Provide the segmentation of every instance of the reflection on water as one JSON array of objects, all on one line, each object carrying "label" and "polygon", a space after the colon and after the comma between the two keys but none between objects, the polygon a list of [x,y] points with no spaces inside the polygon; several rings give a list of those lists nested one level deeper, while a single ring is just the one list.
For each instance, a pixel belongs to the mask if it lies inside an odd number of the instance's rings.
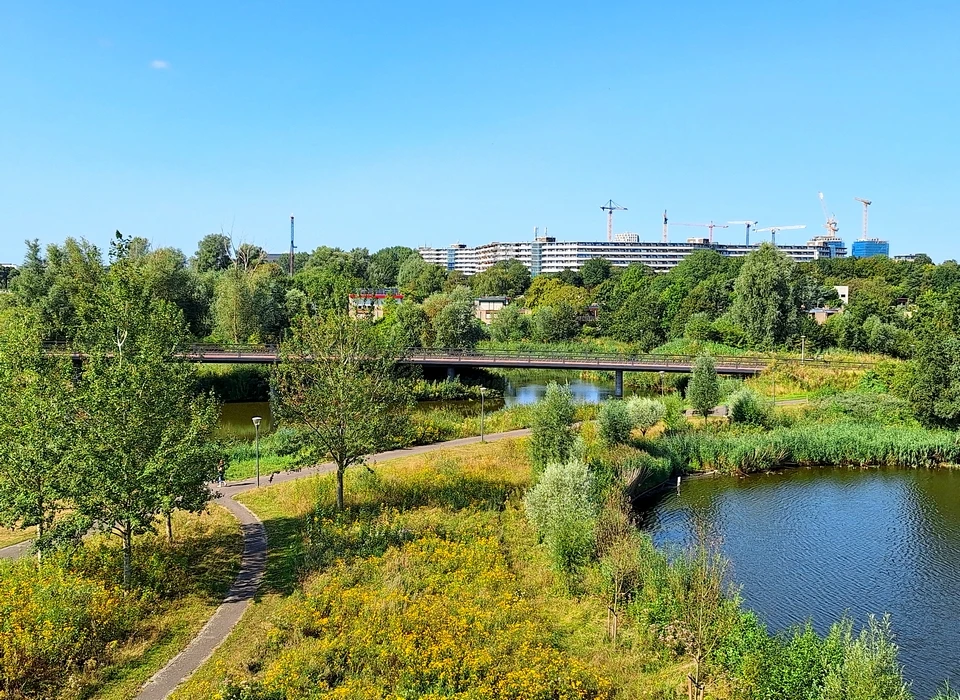
[{"label": "reflection on water", "polygon": [[[511,374],[505,371],[503,400],[487,401],[487,409],[492,411],[505,406],[509,407],[536,403],[544,396],[548,384],[552,381],[568,386],[577,402],[598,403],[615,394],[613,381],[579,379],[575,372],[557,372],[536,371]],[[261,433],[269,432],[272,428],[272,417],[269,402],[224,403],[218,430],[219,436],[253,439],[255,433],[251,418],[256,415],[262,416]],[[420,403],[421,408],[449,408],[471,415],[479,413],[479,401],[437,401]]]},{"label": "reflection on water", "polygon": [[660,546],[687,546],[700,531],[730,559],[733,579],[741,585],[746,606],[758,612],[774,630],[810,619],[821,633],[847,611],[860,624],[868,615],[889,612],[908,677],[918,698],[931,697],[945,678],[960,684],[960,470],[892,470],[802,469],[742,478],[726,477],[694,479],[685,483],[679,496],[672,491],[641,512],[641,524]]}]

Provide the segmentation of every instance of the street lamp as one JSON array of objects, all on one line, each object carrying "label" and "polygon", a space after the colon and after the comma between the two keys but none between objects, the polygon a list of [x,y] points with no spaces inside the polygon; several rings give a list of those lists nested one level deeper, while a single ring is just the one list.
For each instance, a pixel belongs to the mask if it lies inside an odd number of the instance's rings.
[{"label": "street lamp", "polygon": [[805,362],[805,335],[801,335],[801,362]]},{"label": "street lamp", "polygon": [[664,387],[665,371],[661,370],[659,373],[660,379],[660,383],[661,399],[665,398],[664,397]]},{"label": "street lamp", "polygon": [[256,471],[257,487],[260,487],[260,459],[259,436],[259,430],[262,419],[260,416],[254,416],[252,419],[256,432]]},{"label": "street lamp", "polygon": [[480,430],[480,443],[484,442],[484,403],[485,387],[481,386],[480,388],[481,402]]}]

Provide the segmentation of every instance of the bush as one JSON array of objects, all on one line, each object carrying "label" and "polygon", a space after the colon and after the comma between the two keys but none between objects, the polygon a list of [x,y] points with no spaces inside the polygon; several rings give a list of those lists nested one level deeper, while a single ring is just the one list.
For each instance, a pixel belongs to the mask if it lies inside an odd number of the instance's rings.
[{"label": "bush", "polygon": [[590,499],[592,488],[592,477],[586,465],[581,462],[553,463],[547,466],[538,483],[528,491],[524,501],[527,517],[536,529],[540,538],[549,548],[555,568],[563,574],[570,575],[587,562],[593,553],[595,521],[595,509]]},{"label": "bush", "polygon": [[58,688],[74,673],[99,664],[108,658],[110,645],[131,629],[137,618],[138,606],[136,600],[120,590],[68,572],[55,564],[45,564],[38,569],[33,561],[22,561],[0,567],[0,677],[10,697],[54,697]]},{"label": "bush", "polygon": [[638,397],[633,397],[627,402],[627,406],[633,426],[638,429],[645,435],[648,430],[662,420],[666,414],[666,408],[663,402],[654,399]]},{"label": "bush", "polygon": [[818,402],[817,409],[824,415],[850,419],[857,422],[865,422],[889,425],[912,423],[914,419],[909,404],[904,400],[886,393],[877,393],[865,391],[849,391],[824,398]]},{"label": "bush", "polygon": [[609,399],[600,404],[598,416],[601,438],[605,444],[610,445],[624,444],[629,441],[633,425],[628,407],[624,401],[616,399]]},{"label": "bush", "polygon": [[728,400],[729,418],[734,423],[763,426],[768,424],[770,417],[770,412],[768,404],[752,390],[744,388],[731,395]]},{"label": "bush", "polygon": [[694,410],[706,419],[720,399],[720,391],[714,362],[709,356],[701,355],[696,358],[691,379],[687,388],[687,399]]},{"label": "bush", "polygon": [[530,440],[531,461],[535,470],[541,470],[550,462],[564,463],[569,457],[573,445],[574,437],[571,427],[576,411],[570,389],[552,381],[547,387],[544,398],[534,406],[531,424],[532,434]]}]

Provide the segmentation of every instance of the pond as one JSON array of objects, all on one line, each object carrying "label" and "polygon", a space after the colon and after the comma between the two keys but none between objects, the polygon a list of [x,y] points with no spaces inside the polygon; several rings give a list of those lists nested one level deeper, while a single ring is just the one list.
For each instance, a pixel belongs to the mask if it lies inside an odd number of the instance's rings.
[{"label": "pond", "polygon": [[960,684],[960,470],[830,469],[795,469],[743,478],[725,477],[692,479],[683,483],[679,496],[672,490],[645,504],[640,514],[641,524],[659,546],[687,546],[701,533],[731,561],[731,579],[742,586],[743,601],[776,631],[809,619],[821,633],[846,612],[860,625],[872,614],[889,613],[907,675],[917,698],[930,698],[945,679]]},{"label": "pond", "polygon": [[[575,401],[586,403],[598,403],[614,395],[614,384],[612,379],[582,379],[577,372],[504,372],[503,402],[491,402],[490,410],[495,410],[503,405],[509,407],[535,403],[543,397],[550,381],[568,385]],[[253,438],[255,433],[251,418],[256,415],[262,416],[261,432],[268,432],[271,428],[271,415],[269,402],[224,403],[218,434],[224,437]],[[452,407],[475,413],[479,411],[478,403],[473,401],[424,402],[424,407]]]}]

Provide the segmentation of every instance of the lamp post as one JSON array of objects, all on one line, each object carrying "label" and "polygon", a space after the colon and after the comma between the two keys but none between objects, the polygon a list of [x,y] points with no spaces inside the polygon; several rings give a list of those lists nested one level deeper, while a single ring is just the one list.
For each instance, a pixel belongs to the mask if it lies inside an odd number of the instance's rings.
[{"label": "lamp post", "polygon": [[660,385],[661,399],[665,398],[664,397],[664,385],[665,371],[661,370],[659,373],[660,381]]},{"label": "lamp post", "polygon": [[252,419],[256,432],[256,473],[257,487],[260,487],[260,460],[259,437],[259,430],[262,419],[260,416],[254,416]]},{"label": "lamp post", "polygon": [[480,430],[480,443],[484,442],[484,405],[485,387],[481,386],[480,388],[481,402]]},{"label": "lamp post", "polygon": [[805,335],[801,335],[801,362],[805,362]]}]

